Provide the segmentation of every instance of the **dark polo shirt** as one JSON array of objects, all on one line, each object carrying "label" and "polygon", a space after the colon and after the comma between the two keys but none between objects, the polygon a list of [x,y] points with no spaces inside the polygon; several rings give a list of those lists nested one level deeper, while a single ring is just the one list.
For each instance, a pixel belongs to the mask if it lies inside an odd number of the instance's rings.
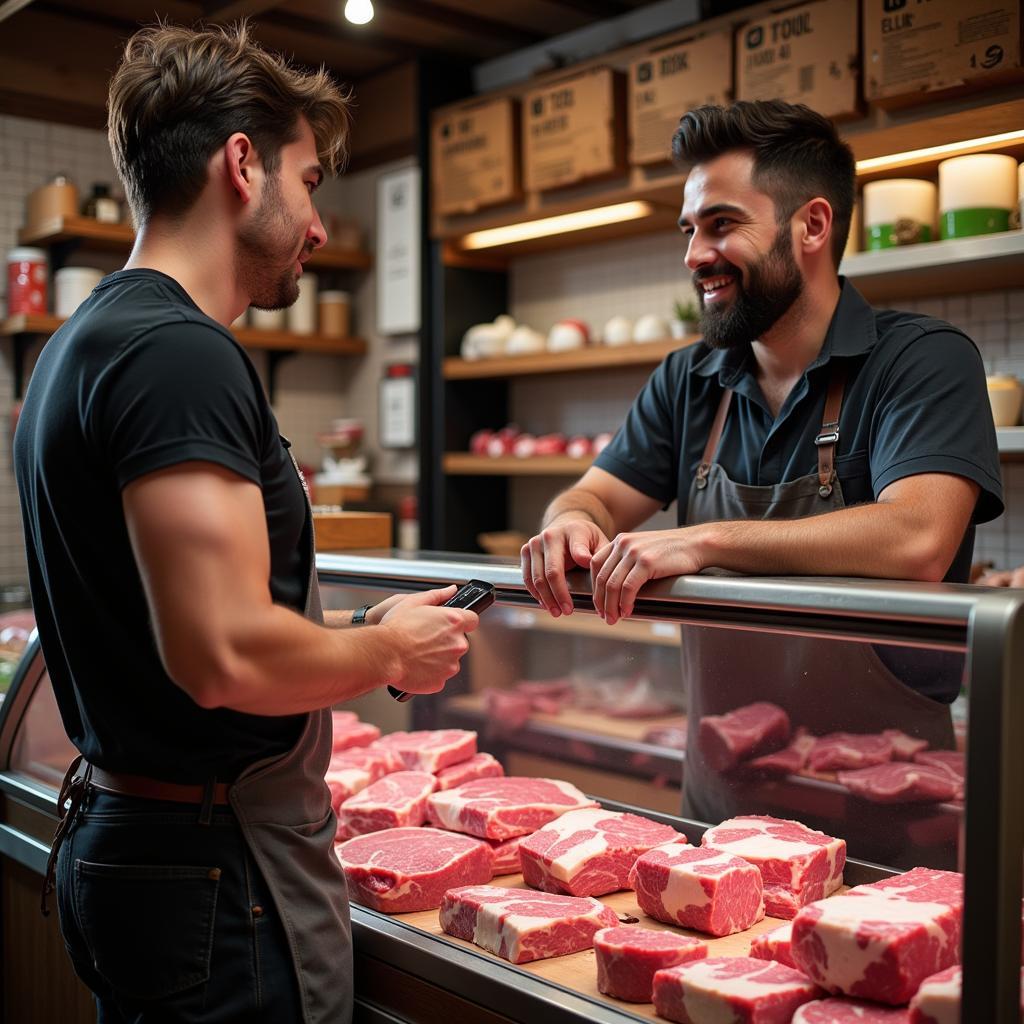
[{"label": "dark polo shirt", "polygon": [[974,481],[981,488],[971,523],[946,579],[967,582],[974,541],[974,525],[995,519],[1003,509],[998,449],[980,354],[971,339],[952,325],[924,315],[872,309],[849,282],[841,279],[841,295],[820,352],[790,393],[775,419],[756,381],[750,347],[716,351],[701,343],[671,353],[651,375],[612,442],[599,455],[594,464],[667,507],[676,500],[678,523],[684,523],[690,488],[724,388],[735,392],[716,460],[736,483],[767,486],[792,481],[817,471],[817,451],[813,441],[821,427],[831,364],[836,359],[847,363],[847,380],[841,412],[836,467],[846,505],[875,501],[887,486],[907,476],[929,473],[954,474]]}]

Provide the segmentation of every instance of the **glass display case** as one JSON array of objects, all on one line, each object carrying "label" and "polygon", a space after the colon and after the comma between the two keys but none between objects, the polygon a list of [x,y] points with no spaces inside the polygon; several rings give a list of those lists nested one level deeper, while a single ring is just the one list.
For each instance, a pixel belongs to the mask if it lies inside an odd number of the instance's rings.
[{"label": "glass display case", "polygon": [[[412,592],[475,578],[494,583],[498,600],[483,615],[459,674],[438,694],[398,703],[382,688],[346,705],[383,731],[466,727],[513,774],[567,780],[610,809],[628,810],[673,826],[698,844],[705,828],[735,814],[792,818],[848,841],[847,886],[873,881],[918,865],[965,872],[964,1022],[1008,1024],[1019,1020],[1022,848],[1024,844],[1024,692],[1011,681],[1021,676],[1024,602],[1015,592],[958,586],[819,579],[687,577],[657,581],[645,587],[632,618],[609,628],[593,611],[585,575],[571,578],[575,613],[555,620],[541,611],[522,585],[518,566],[496,558],[385,554],[318,556],[325,608],[353,608],[398,592]],[[389,916],[354,904],[358,1021],[417,1020],[612,1022],[655,1019],[652,1006],[618,1002],[597,992],[592,951],[515,966],[440,932],[436,912]],[[74,753],[63,736],[39,653],[32,648],[0,714],[0,855],[40,873],[45,852],[43,833],[11,810],[27,807],[53,822],[59,778]],[[605,898],[620,916],[641,915],[628,892]],[[741,934],[717,951],[742,956],[751,937]]]}]

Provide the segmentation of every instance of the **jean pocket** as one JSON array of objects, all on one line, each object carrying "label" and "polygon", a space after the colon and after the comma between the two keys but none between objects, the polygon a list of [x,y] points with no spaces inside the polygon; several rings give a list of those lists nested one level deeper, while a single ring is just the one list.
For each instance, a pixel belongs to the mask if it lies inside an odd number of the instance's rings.
[{"label": "jean pocket", "polygon": [[159,999],[203,983],[209,979],[220,871],[217,867],[103,864],[77,859],[74,863],[74,913],[96,971],[119,993],[141,1000]]}]

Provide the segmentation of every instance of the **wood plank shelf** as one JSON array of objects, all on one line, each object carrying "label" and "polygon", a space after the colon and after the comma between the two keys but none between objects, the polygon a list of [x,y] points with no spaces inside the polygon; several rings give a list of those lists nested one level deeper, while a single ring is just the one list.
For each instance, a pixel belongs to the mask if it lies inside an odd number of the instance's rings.
[{"label": "wood plank shelf", "polygon": [[0,336],[5,337],[30,334],[47,335],[52,334],[64,323],[64,319],[50,314],[21,314],[11,315],[0,323]]},{"label": "wood plank shelf", "polygon": [[[101,222],[91,218],[76,216],[51,219],[31,229],[22,228],[18,235],[19,245],[48,247],[67,242],[79,242],[93,249],[109,251],[124,251],[130,249],[136,236],[130,225],[121,223],[116,224]],[[368,269],[373,265],[369,252],[332,246],[326,246],[314,252],[307,265],[312,269]]]},{"label": "wood plank shelf", "polygon": [[593,456],[577,458],[566,456],[540,456],[528,458],[518,458],[514,456],[503,456],[499,457],[479,456],[466,452],[449,452],[444,455],[443,470],[450,475],[504,476],[577,476],[587,469],[593,461]]},{"label": "wood plank shelf", "polygon": [[453,357],[446,358],[443,363],[444,379],[455,380],[493,378],[640,366],[656,366],[674,349],[689,346],[699,340],[697,335],[678,340],[672,339],[646,343],[636,343],[620,346],[595,345],[569,352],[543,353],[469,360]]}]

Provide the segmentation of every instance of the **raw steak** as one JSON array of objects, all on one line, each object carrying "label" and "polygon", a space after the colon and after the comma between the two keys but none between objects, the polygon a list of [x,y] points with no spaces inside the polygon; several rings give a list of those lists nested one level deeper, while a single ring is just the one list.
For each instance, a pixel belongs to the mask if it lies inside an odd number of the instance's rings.
[{"label": "raw steak", "polygon": [[685,727],[669,726],[657,726],[649,729],[643,734],[641,742],[677,750],[685,750],[687,745],[687,732]]},{"label": "raw steak", "polygon": [[384,775],[403,770],[404,765],[401,759],[394,751],[373,747],[354,747],[331,755],[330,770],[339,770],[347,768],[361,768],[369,773],[371,782],[375,782]]},{"label": "raw steak", "polygon": [[477,778],[498,777],[504,776],[504,768],[490,753],[477,753],[467,760],[443,769],[436,776],[438,784],[437,789],[441,791],[451,789]]},{"label": "raw steak", "polygon": [[841,886],[846,856],[846,841],[831,837],[797,822],[765,816],[752,815],[730,819],[706,831],[701,842],[733,854],[757,866],[761,873],[764,886],[765,909],[768,916],[791,920],[801,906],[825,897]]},{"label": "raw steak", "polygon": [[792,924],[787,924],[768,932],[763,933],[752,940],[749,955],[758,959],[773,960],[798,969],[792,958],[791,949],[791,934]]},{"label": "raw steak", "polygon": [[743,759],[770,752],[784,746],[789,739],[790,731],[789,718],[782,708],[767,702],[755,702],[723,715],[711,715],[703,717],[700,722],[698,741],[701,753],[712,770],[721,772],[733,768]]},{"label": "raw steak", "polygon": [[905,874],[857,887],[802,909],[793,921],[792,956],[801,969],[830,992],[856,996],[892,1005],[906,1004],[923,979],[958,962],[961,935],[963,878],[957,873],[917,867]]},{"label": "raw steak", "polygon": [[653,1000],[658,1016],[687,1024],[788,1024],[797,1007],[820,996],[820,989],[798,971],[781,964],[746,957],[715,957],[659,971],[654,977]]},{"label": "raw steak", "polygon": [[332,709],[331,713],[332,721],[332,727],[335,729],[352,725],[359,721],[358,715],[354,712],[346,710],[336,710]]},{"label": "raw steak", "polygon": [[[962,969],[956,965],[925,979],[910,1002],[909,1017],[910,1024],[960,1024],[960,1010],[962,986]],[[1024,969],[1021,975],[1021,1020],[1024,1021]]]},{"label": "raw steak", "polygon": [[486,845],[468,836],[427,828],[399,828],[356,837],[338,845],[335,850],[346,876],[351,896],[358,903],[384,913],[404,913],[438,908],[446,891],[452,887],[485,883],[492,878],[492,856]]},{"label": "raw steak", "polygon": [[915,763],[928,766],[947,775],[954,785],[955,789],[955,799],[963,799],[964,795],[966,769],[965,764],[965,755],[960,751],[935,750],[924,751],[914,756]]},{"label": "raw steak", "polygon": [[644,912],[660,921],[698,930],[716,936],[728,935],[745,930],[764,917],[761,876],[755,866],[740,858],[709,847],[688,847],[675,844],[653,849],[639,858],[630,873],[629,882],[635,890],[639,905]]},{"label": "raw steak", "polygon": [[344,802],[340,807],[339,822],[350,835],[355,836],[386,829],[422,826],[426,820],[426,801],[436,786],[436,779],[430,773],[408,771],[393,773],[374,783]]},{"label": "raw steak", "polygon": [[521,842],[528,837],[524,836],[517,836],[503,840],[496,840],[484,839],[478,840],[487,844],[491,849],[494,861],[493,868],[495,876],[521,873],[520,851]]},{"label": "raw steak", "polygon": [[943,771],[926,765],[902,761],[895,761],[851,771],[839,771],[838,782],[856,795],[876,803],[938,802],[954,799],[957,792],[957,785],[949,775]]},{"label": "raw steak", "polygon": [[915,759],[915,755],[927,749],[928,741],[912,737],[902,731],[894,729],[886,729],[881,733],[885,738],[889,739],[893,747],[893,760],[911,761]]},{"label": "raw steak", "polygon": [[792,1018],[792,1024],[909,1024],[911,1018],[909,1012],[906,1008],[887,1007],[863,1000],[834,997],[803,1004]]},{"label": "raw steak", "polygon": [[808,755],[807,767],[814,771],[829,771],[861,768],[890,761],[893,756],[893,742],[883,735],[859,734],[836,732],[819,738]]},{"label": "raw steak", "polygon": [[523,727],[530,718],[533,711],[531,697],[514,692],[490,687],[484,694],[484,707],[488,722],[488,733],[513,732]]},{"label": "raw steak", "polygon": [[593,898],[579,898],[492,886],[464,886],[446,891],[440,909],[440,924],[446,933],[467,940],[513,963],[521,963],[563,955],[593,947],[593,935],[602,928],[616,926],[616,913]]},{"label": "raw steak", "polygon": [[672,828],[632,814],[588,808],[569,812],[557,818],[523,841],[520,847],[520,857],[524,879],[532,888],[575,896],[598,896],[627,888],[630,870],[640,855],[656,846],[677,841],[686,842],[686,838]]},{"label": "raw steak", "polygon": [[332,750],[335,753],[356,747],[365,747],[377,740],[381,736],[381,731],[377,726],[357,720],[351,723],[339,725],[335,722],[333,727]]},{"label": "raw steak", "polygon": [[371,775],[367,770],[357,767],[347,768],[329,768],[325,776],[325,781],[330,791],[332,808],[337,816],[340,812],[341,805],[371,784]]},{"label": "raw steak", "polygon": [[375,745],[393,750],[398,753],[407,769],[429,772],[435,774],[445,767],[470,759],[477,751],[477,735],[474,731],[449,729],[443,730],[390,733],[378,740]]},{"label": "raw steak", "polygon": [[556,780],[513,776],[504,778],[478,779],[451,790],[435,793],[428,799],[428,819],[440,827],[491,839],[503,839],[531,833],[568,811],[598,805],[569,783]]},{"label": "raw steak", "polygon": [[600,930],[593,938],[597,967],[597,983],[599,992],[629,1002],[649,1003],[652,999],[653,977],[657,971],[694,960],[706,958],[708,947],[704,941],[667,932],[634,927],[613,927]]},{"label": "raw steak", "polygon": [[744,766],[768,773],[792,774],[801,770],[805,765],[810,751],[818,738],[799,728],[788,745],[780,750],[751,759]]}]

